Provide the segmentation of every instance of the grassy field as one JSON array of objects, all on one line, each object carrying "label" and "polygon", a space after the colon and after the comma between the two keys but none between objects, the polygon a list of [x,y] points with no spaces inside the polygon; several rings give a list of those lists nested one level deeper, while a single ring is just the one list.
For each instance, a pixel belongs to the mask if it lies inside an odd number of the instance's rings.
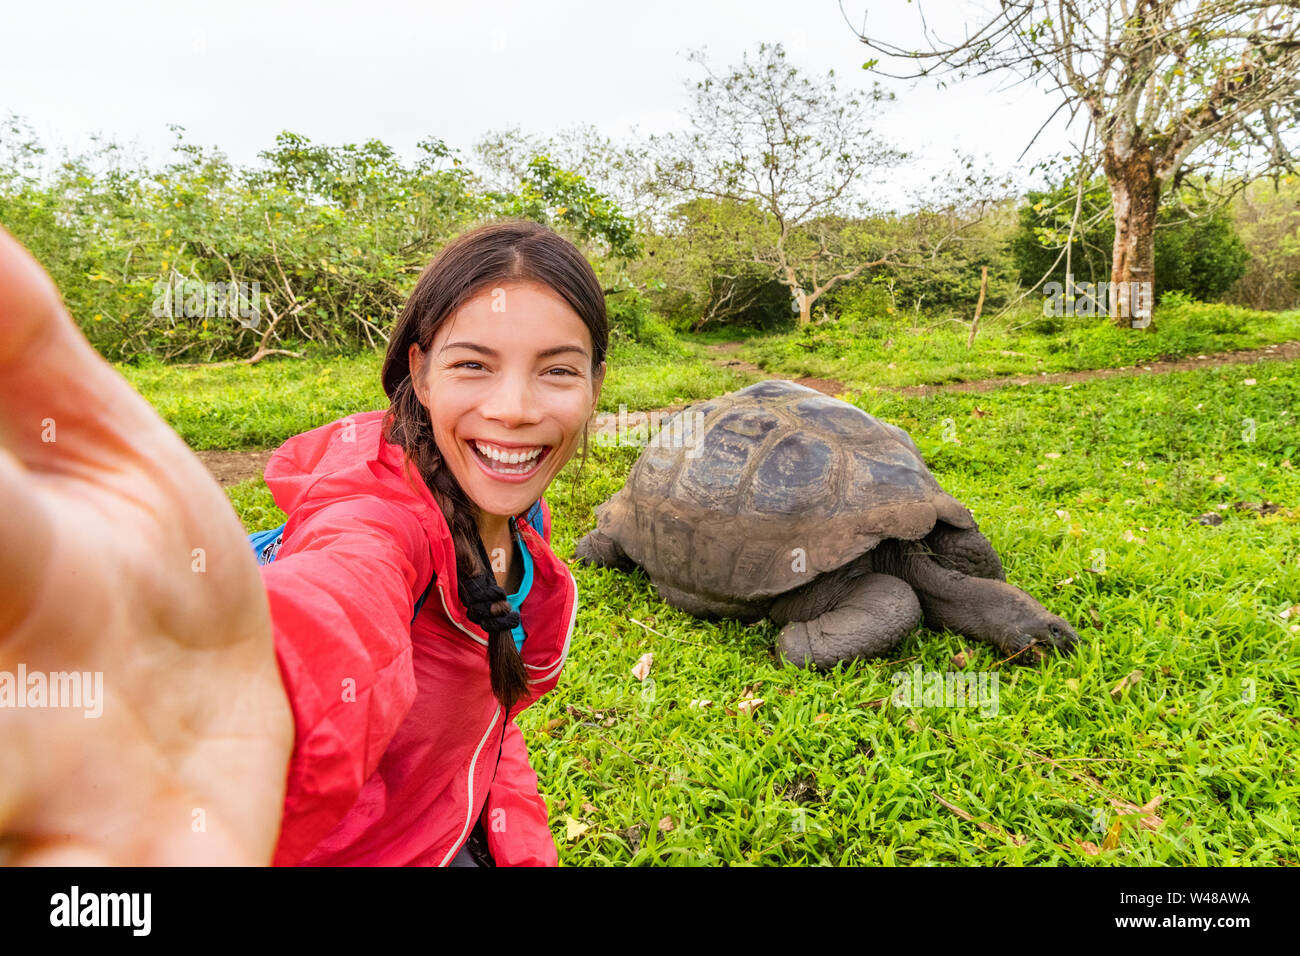
[{"label": "grassy field", "polygon": [[[966,640],[919,629],[884,660],[857,662],[823,675],[780,667],[773,657],[775,625],[699,621],[661,603],[644,574],[575,567],[581,602],[568,665],[557,689],[520,718],[565,864],[1296,864],[1300,732],[1295,715],[1300,656],[1300,537],[1300,363],[1273,362],[1154,376],[910,398],[868,389],[857,400],[864,409],[908,429],[942,485],[968,505],[1002,556],[1010,579],[1075,624],[1086,640],[1079,653],[1028,667],[1006,662],[989,646],[976,645],[963,671],[998,677],[996,715],[967,707],[903,707],[890,701],[899,672],[953,672]],[[553,548],[565,559],[593,522],[593,508],[622,485],[638,449],[594,446],[584,471],[571,462],[547,494],[554,512]],[[253,407],[229,394],[219,401],[215,378],[189,391],[212,403],[207,418],[190,418],[197,434],[272,441],[302,420],[290,394]],[[314,401],[309,415],[337,417],[379,397],[330,381],[357,376],[356,366],[323,367],[325,399],[306,377],[294,380],[298,402]],[[229,489],[249,530],[282,521],[260,479]],[[619,369],[625,376],[693,395],[710,380],[685,360],[677,370]],[[630,673],[645,652],[654,652],[653,691]],[[252,370],[260,393],[278,373],[273,367]],[[735,705],[747,693],[764,701],[748,716]],[[1196,521],[1211,510],[1223,517],[1217,526]],[[723,378],[706,395],[735,387]]]},{"label": "grassy field", "polygon": [[1131,366],[1162,359],[1175,359],[1300,339],[1300,310],[1287,313],[1254,312],[1243,308],[1172,300],[1156,309],[1152,328],[1141,333],[1090,317],[1047,318],[1041,311],[1027,308],[982,322],[972,348],[967,347],[969,326],[951,321],[932,327],[909,316],[849,318],[772,335],[754,336],[723,327],[692,338],[698,344],[745,338],[743,348],[728,357],[754,363],[774,375],[837,379],[853,389],[884,385],[938,384],[1006,376]]},{"label": "grassy field", "polygon": [[[608,357],[608,378],[601,396],[600,411],[653,409],[709,397],[744,386],[761,376],[715,365],[708,345],[745,337],[743,348],[724,357],[757,364],[770,374],[793,378],[808,376],[837,379],[853,390],[889,385],[934,384],[1012,375],[1135,365],[1161,357],[1184,357],[1300,339],[1300,313],[1261,313],[1233,307],[1178,303],[1156,309],[1155,332],[1131,333],[1091,319],[1044,320],[1040,313],[1022,310],[983,327],[972,350],[966,348],[966,331],[952,324],[927,329],[887,317],[844,321],[766,336],[725,327],[690,336],[661,336],[651,344],[615,340]],[[355,412],[388,406],[380,384],[381,352],[353,356],[265,362],[253,367],[229,366],[192,369],[153,364],[115,366],[193,448],[237,450],[276,447],[287,438]]]}]

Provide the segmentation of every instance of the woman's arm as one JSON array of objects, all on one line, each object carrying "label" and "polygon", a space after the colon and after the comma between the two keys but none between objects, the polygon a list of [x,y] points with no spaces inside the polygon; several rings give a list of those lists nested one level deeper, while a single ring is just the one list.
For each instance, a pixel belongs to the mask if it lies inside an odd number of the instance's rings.
[{"label": "woman's arm", "polygon": [[284,821],[275,856],[276,865],[296,863],[331,830],[352,806],[415,699],[410,623],[416,592],[424,589],[433,571],[427,538],[417,518],[400,505],[374,497],[360,496],[322,503],[307,502],[298,511],[275,561],[260,568],[270,604],[277,660],[294,715],[296,733],[286,789]]}]

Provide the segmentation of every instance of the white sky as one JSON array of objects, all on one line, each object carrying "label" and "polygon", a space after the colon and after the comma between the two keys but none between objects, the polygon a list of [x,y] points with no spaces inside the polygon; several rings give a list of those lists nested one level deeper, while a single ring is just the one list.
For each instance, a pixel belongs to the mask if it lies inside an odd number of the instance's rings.
[{"label": "white sky", "polygon": [[[0,113],[16,112],[34,126],[45,145],[85,146],[95,131],[161,160],[174,142],[166,123],[183,125],[189,142],[219,147],[236,161],[250,163],[284,128],[329,145],[378,138],[409,157],[420,139],[436,135],[466,158],[482,134],[515,126],[543,136],[585,122],[617,140],[685,127],[686,81],[703,77],[702,69],[685,58],[690,49],[705,47],[715,72],[756,55],[759,42],[782,42],[793,65],[818,78],[833,68],[840,88],[868,89],[871,77],[860,66],[870,56],[844,18],[861,26],[865,0],[817,0],[655,0],[638,3],[591,0],[552,0],[442,3],[407,0],[319,0],[314,3],[236,0],[210,4],[137,0],[50,0],[7,4],[0,30]],[[989,80],[939,92],[929,81],[911,88],[892,82],[899,98],[880,127],[897,145],[919,153],[914,178],[924,179],[923,168],[946,164],[954,147],[988,157],[995,168],[1007,170],[1057,102],[1025,85],[1000,94]],[[894,39],[919,37],[916,7],[902,0],[871,0],[870,20]],[[924,6],[931,23],[949,23],[952,35],[961,30],[957,0]],[[1027,161],[1070,148],[1062,132],[1044,136]]]}]

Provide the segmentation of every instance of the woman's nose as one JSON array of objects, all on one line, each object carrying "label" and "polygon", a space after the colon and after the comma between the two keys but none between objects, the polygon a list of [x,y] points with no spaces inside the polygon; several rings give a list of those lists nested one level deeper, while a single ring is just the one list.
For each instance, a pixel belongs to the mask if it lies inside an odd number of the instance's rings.
[{"label": "woman's nose", "polygon": [[540,420],[540,413],[532,383],[526,377],[510,376],[503,376],[484,401],[480,410],[484,417],[500,421],[512,427]]}]

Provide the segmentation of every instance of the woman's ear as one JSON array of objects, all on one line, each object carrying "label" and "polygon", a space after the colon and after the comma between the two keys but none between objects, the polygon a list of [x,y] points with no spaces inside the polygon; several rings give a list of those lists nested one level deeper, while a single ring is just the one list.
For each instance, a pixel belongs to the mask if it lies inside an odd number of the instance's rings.
[{"label": "woman's ear", "polygon": [[412,342],[408,351],[408,361],[413,389],[419,400],[424,404],[423,386],[424,354],[418,343]]},{"label": "woman's ear", "polygon": [[597,408],[607,369],[607,363],[603,360],[593,378],[594,387],[593,392],[592,413],[594,414]]}]

